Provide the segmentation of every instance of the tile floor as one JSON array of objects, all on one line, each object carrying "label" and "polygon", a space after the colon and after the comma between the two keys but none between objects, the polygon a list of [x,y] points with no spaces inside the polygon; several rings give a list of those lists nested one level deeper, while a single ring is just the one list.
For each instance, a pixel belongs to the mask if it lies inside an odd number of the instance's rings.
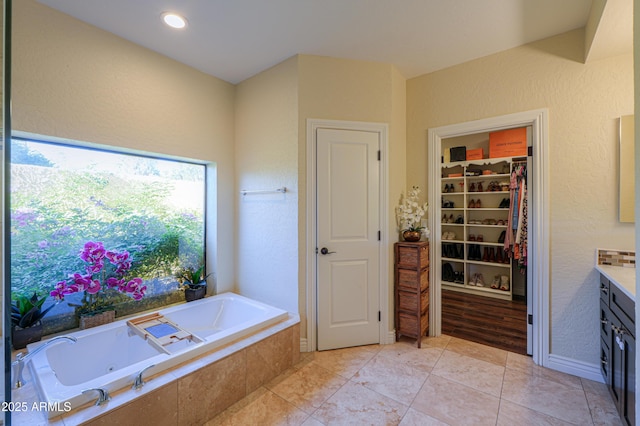
[{"label": "tile floor", "polygon": [[621,425],[612,400],[605,385],[536,366],[529,357],[447,336],[437,338],[425,337],[420,350],[409,341],[386,345],[377,345],[303,354],[301,362],[208,422],[206,426],[223,425],[402,425]]}]

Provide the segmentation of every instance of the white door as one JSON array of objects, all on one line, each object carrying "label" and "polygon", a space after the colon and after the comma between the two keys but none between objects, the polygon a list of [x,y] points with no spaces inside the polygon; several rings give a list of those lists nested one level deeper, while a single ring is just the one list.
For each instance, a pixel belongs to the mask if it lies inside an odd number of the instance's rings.
[{"label": "white door", "polygon": [[376,343],[380,342],[379,323],[379,253],[380,237],[379,202],[380,170],[378,133],[365,131],[328,129],[319,128],[316,135],[317,163],[317,256],[317,278],[318,322],[317,331],[318,349],[323,350]]}]

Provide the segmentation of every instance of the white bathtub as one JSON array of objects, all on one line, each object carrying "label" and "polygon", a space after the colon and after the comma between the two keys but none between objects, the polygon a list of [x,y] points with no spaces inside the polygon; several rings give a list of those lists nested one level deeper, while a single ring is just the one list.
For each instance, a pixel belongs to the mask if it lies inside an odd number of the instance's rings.
[{"label": "white bathtub", "polygon": [[[111,392],[124,387],[131,387],[135,376],[143,369],[155,365],[144,373],[144,378],[162,371],[286,319],[289,315],[286,311],[231,293],[226,293],[157,311],[185,330],[200,338],[201,343],[183,342],[172,344],[168,354],[159,351],[142,338],[132,333],[124,320],[86,330],[66,334],[77,338],[77,343],[59,342],[35,355],[28,366],[37,384],[40,398],[45,402],[62,407],[69,402],[72,409],[97,399],[97,393],[83,394],[83,390],[101,388]],[[27,346],[29,350],[35,349],[41,342]],[[48,415],[54,416],[60,413],[51,410]]]}]

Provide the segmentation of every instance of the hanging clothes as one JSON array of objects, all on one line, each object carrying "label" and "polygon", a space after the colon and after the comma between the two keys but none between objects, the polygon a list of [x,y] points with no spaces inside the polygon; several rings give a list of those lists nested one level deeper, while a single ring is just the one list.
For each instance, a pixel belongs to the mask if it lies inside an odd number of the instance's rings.
[{"label": "hanging clothes", "polygon": [[526,163],[513,163],[510,181],[510,207],[504,244],[504,249],[509,257],[518,260],[518,265],[522,273],[526,272],[527,258],[527,238],[528,218],[527,195],[527,183]]}]

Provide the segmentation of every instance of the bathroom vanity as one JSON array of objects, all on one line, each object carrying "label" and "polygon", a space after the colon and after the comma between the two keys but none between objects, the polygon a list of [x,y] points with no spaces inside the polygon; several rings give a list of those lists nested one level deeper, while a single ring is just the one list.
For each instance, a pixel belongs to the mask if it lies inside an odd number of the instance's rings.
[{"label": "bathroom vanity", "polygon": [[608,386],[624,425],[635,425],[635,353],[636,349],[635,340],[635,267],[616,266],[614,261],[614,265],[597,263],[596,268],[600,273],[600,325],[601,369],[605,382]]}]

